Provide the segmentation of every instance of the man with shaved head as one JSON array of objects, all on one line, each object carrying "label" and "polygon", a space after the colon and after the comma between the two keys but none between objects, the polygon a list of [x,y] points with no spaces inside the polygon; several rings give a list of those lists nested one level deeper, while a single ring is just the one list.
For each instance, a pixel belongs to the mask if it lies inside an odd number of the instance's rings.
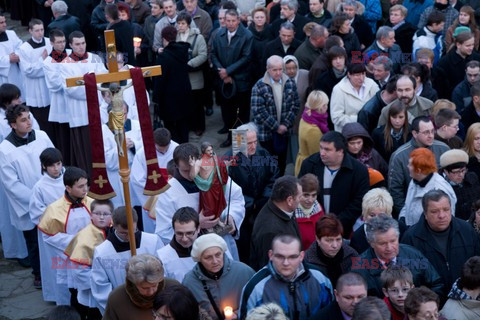
[{"label": "man with shaved head", "polygon": [[[283,73],[283,60],[280,56],[274,55],[267,59],[267,70],[263,78],[257,81],[252,89],[251,100],[251,110],[253,120],[258,127],[258,139],[262,147],[266,149],[273,155],[279,155],[279,168],[282,174],[285,168],[285,159],[288,129],[292,127],[296,114],[299,109],[299,98],[295,82]],[[281,149],[284,145],[284,150]]]}]

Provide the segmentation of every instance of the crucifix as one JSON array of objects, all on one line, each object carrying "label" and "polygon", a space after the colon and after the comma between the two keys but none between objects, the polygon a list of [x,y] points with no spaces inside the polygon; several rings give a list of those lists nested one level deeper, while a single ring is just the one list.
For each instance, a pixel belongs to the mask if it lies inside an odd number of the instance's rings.
[{"label": "crucifix", "polygon": [[[106,57],[109,73],[101,74],[86,74],[85,76],[66,79],[67,87],[80,86],[85,84],[89,114],[89,124],[91,135],[91,141],[98,138],[98,131],[100,135],[100,139],[102,139],[98,108],[97,83],[118,83],[123,80],[132,79],[136,96],[145,154],[147,161],[147,181],[143,194],[152,195],[158,194],[166,190],[169,186],[158,172],[160,172],[153,143],[153,131],[147,103],[143,78],[161,75],[161,66],[154,66],[141,68],[140,78],[137,70],[118,71],[117,54],[114,30],[106,30],[105,35],[105,40],[107,51]],[[92,166],[93,170],[92,177],[93,184],[88,195],[93,194],[92,198],[101,199],[108,199],[115,195],[108,180],[103,152],[103,140],[92,142]],[[122,181],[127,217],[129,239],[131,254],[136,256],[136,246],[133,226],[132,209],[129,186],[130,173],[126,145],[126,139],[118,139],[119,150],[119,173]],[[124,137],[125,133],[122,121],[121,126],[110,127]],[[94,150],[99,144],[102,150]],[[95,154],[104,160],[99,162]],[[91,130],[97,130],[93,136]],[[123,99],[120,95],[117,99]],[[98,192],[92,192],[92,188]],[[92,80],[94,88],[92,91]],[[102,192],[109,188],[109,191]]]}]

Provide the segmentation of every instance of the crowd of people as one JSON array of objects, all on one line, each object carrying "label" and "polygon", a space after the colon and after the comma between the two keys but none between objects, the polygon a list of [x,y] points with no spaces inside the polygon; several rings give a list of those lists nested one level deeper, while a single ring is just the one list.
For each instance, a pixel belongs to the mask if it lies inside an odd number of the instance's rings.
[{"label": "crowd of people", "polygon": [[[266,0],[124,0],[60,1],[49,0],[19,7],[17,1],[6,1],[13,18],[27,22],[31,37],[24,43],[7,25],[6,15],[0,13],[0,233],[4,256],[32,269],[35,287],[42,290],[43,299],[57,304],[47,319],[182,319],[291,319],[383,319],[480,319],[480,30],[477,25],[479,2],[450,0]],[[108,72],[104,30],[115,30],[118,70],[161,64],[162,75],[145,79],[145,90],[137,88],[131,79],[115,84],[101,84],[88,98],[99,104],[100,131],[92,130],[85,86],[67,87],[65,79]],[[190,133],[202,137],[207,128],[205,119],[215,112],[222,112],[219,134],[226,138],[218,147],[204,140],[201,147],[189,142]],[[133,226],[129,222],[119,167],[119,156],[128,156]],[[144,185],[162,175],[169,183],[160,195],[144,194]],[[215,150],[232,146],[232,128],[244,132],[242,147],[217,156]],[[153,140],[145,143],[145,99],[153,115]],[[102,188],[107,183],[114,191],[107,197],[89,198],[88,193],[92,183]],[[97,144],[103,147],[103,163],[95,162]],[[128,227],[135,238],[136,255],[132,256]],[[149,142],[155,145],[156,159],[148,159]],[[158,163],[161,173],[147,171],[152,161]],[[91,174],[100,167],[107,177]],[[116,113],[120,126],[111,124]],[[120,147],[125,141],[126,155]]]}]

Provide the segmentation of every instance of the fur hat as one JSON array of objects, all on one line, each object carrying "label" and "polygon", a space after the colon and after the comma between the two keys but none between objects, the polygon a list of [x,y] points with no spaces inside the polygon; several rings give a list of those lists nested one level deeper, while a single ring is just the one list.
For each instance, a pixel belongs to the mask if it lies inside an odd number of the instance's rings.
[{"label": "fur hat", "polygon": [[450,167],[450,168],[454,165],[457,167],[464,167],[469,162],[469,158],[468,154],[464,151],[459,149],[452,149],[442,154],[440,158],[440,164],[441,168],[445,168]]},{"label": "fur hat", "polygon": [[213,247],[219,247],[224,253],[227,249],[227,245],[224,239],[218,235],[214,233],[210,233],[201,236],[196,239],[193,244],[191,252],[191,256],[194,261],[198,262],[203,252],[207,249]]}]

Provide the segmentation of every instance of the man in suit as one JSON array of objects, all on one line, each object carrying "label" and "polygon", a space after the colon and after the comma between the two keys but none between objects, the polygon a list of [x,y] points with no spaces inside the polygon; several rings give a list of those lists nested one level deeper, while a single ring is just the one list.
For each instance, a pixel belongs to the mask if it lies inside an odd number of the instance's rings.
[{"label": "man in suit", "polygon": [[309,22],[309,19],[297,13],[298,7],[299,9],[299,4],[297,0],[281,0],[280,5],[280,18],[272,22],[272,34],[275,36],[280,29],[281,25],[285,22],[290,22],[294,25],[295,29],[295,38],[301,41],[305,39],[306,35],[303,31],[303,27]]}]

